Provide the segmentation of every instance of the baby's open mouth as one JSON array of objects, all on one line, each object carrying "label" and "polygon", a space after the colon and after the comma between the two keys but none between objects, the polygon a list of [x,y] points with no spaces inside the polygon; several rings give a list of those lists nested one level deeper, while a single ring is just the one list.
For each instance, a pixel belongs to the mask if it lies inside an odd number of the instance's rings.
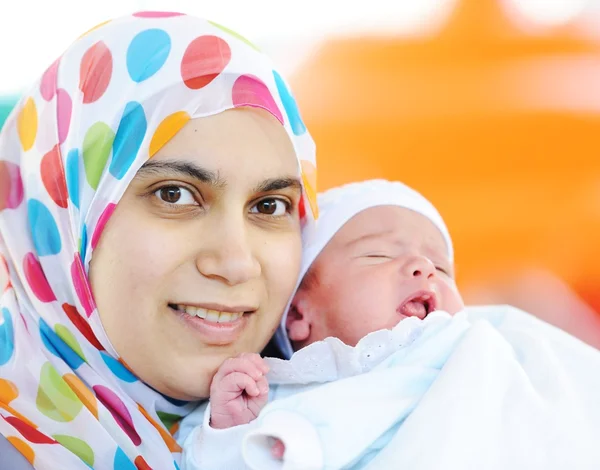
[{"label": "baby's open mouth", "polygon": [[417,317],[423,319],[430,313],[436,310],[436,304],[437,302],[435,294],[432,292],[423,291],[413,295],[403,302],[397,310],[398,313],[408,317]]},{"label": "baby's open mouth", "polygon": [[253,313],[250,311],[247,312],[239,309],[230,309],[233,310],[240,310],[236,311],[218,310],[182,304],[173,304],[171,303],[167,305],[172,309],[178,312],[187,314],[193,317],[201,318],[208,322],[215,323],[224,323],[233,322],[241,318],[246,313]]}]

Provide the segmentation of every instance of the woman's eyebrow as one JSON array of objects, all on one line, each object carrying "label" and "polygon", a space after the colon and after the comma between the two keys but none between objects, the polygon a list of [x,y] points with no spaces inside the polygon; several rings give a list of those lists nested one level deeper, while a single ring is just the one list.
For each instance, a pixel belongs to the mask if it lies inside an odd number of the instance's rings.
[{"label": "woman's eyebrow", "polygon": [[224,183],[216,172],[210,171],[195,164],[187,161],[171,160],[166,161],[148,160],[138,171],[137,176],[164,175],[180,175],[190,177],[213,186],[222,186]]},{"label": "woman's eyebrow", "polygon": [[295,189],[301,192],[302,188],[302,185],[299,179],[295,177],[284,177],[282,178],[275,178],[267,179],[263,181],[254,188],[254,192],[259,193],[276,191],[284,189]]}]

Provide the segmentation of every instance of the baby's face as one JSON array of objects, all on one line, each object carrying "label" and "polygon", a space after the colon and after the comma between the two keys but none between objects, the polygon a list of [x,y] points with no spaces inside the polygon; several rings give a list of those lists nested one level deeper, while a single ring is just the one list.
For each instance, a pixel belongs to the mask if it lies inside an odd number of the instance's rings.
[{"label": "baby's face", "polygon": [[313,264],[294,299],[293,306],[302,315],[308,314],[310,319],[310,333],[305,341],[294,341],[297,348],[331,336],[337,337],[347,344],[354,345],[367,334],[376,330],[392,328],[403,319],[412,316],[423,318],[434,310],[442,310],[452,314],[461,310],[464,305],[455,283],[452,263],[449,259],[445,240],[434,224],[425,217],[413,211],[395,206],[382,206],[368,209],[358,214],[343,226],[325,248]]}]

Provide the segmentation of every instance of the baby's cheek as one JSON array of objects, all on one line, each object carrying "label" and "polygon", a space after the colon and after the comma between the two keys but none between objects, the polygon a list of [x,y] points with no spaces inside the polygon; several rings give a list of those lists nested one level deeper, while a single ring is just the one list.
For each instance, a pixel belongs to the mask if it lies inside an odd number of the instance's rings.
[{"label": "baby's cheek", "polygon": [[454,314],[460,311],[464,308],[464,302],[455,284],[453,282],[452,284],[444,285],[442,294],[443,300],[442,305],[438,306],[438,309],[443,310],[453,315]]}]

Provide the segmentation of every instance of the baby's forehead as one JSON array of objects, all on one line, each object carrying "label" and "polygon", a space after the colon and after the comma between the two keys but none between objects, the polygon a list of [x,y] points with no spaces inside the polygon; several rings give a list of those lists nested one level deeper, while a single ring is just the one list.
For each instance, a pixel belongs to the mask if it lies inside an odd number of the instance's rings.
[{"label": "baby's forehead", "polygon": [[401,245],[408,245],[419,244],[432,251],[441,251],[446,255],[448,250],[444,236],[437,226],[426,216],[405,207],[385,205],[367,208],[359,212],[346,222],[333,236],[331,242],[339,246],[344,245],[349,246],[372,242],[379,243],[383,242]]}]

